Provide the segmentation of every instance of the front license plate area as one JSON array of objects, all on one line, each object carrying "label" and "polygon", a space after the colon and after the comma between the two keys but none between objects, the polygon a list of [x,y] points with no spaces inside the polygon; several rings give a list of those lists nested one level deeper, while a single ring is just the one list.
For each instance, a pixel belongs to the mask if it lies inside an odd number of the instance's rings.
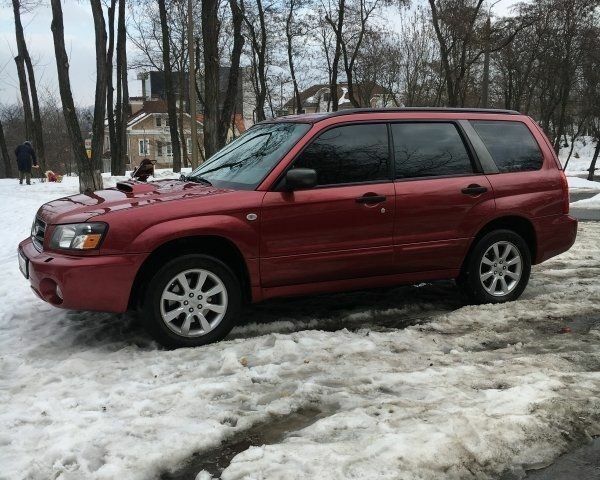
[{"label": "front license plate area", "polygon": [[26,279],[29,277],[28,266],[29,261],[21,251],[18,252],[19,269]]}]

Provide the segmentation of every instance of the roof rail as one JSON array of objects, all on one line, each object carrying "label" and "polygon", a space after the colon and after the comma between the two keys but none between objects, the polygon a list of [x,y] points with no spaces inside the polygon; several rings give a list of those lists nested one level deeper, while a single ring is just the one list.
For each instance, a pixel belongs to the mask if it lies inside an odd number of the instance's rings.
[{"label": "roof rail", "polygon": [[429,112],[452,113],[469,113],[492,114],[499,114],[520,115],[520,112],[514,110],[500,109],[468,108],[444,107],[405,107],[383,108],[370,108],[355,108],[339,110],[335,112],[331,112],[323,116],[325,117],[340,116],[344,115],[366,113],[408,112]]}]

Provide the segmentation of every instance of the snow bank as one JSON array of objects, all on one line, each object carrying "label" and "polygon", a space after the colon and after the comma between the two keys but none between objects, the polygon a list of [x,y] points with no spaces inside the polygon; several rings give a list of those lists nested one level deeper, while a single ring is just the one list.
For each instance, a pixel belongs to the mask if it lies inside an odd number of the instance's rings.
[{"label": "snow bank", "polygon": [[591,209],[600,209],[600,193],[590,198],[581,200],[571,203],[572,208]]},{"label": "snow bank", "polygon": [[[233,330],[231,340],[201,348],[164,351],[154,344],[131,316],[59,311],[35,298],[17,269],[16,243],[27,235],[38,204],[78,189],[69,182],[18,187],[14,181],[0,180],[0,269],[0,465],[5,479],[147,479],[177,468],[196,451],[205,451],[260,422],[276,422],[278,417],[306,407],[334,412],[273,445],[257,445],[237,455],[223,474],[223,479],[258,478],[498,478],[504,471],[521,472],[523,467],[547,464],[572,442],[600,432],[600,334],[597,320],[600,313],[600,223],[581,224],[578,241],[570,252],[534,268],[531,283],[520,301],[500,306],[459,306],[453,285],[446,283],[275,302],[251,308],[244,318],[249,324]],[[559,334],[563,326],[572,326],[572,333]]]},{"label": "snow bank", "polygon": [[600,182],[596,181],[590,181],[586,179],[581,178],[577,177],[569,176],[567,178],[569,186],[570,191],[596,191],[596,190],[600,191]]}]

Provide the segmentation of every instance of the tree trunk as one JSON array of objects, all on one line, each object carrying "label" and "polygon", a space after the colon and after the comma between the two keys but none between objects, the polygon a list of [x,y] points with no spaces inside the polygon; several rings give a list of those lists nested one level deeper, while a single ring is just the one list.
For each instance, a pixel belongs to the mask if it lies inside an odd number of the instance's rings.
[{"label": "tree trunk", "polygon": [[114,175],[124,175],[126,169],[125,165],[128,163],[127,150],[127,145],[128,141],[127,134],[127,126],[131,113],[129,99],[127,74],[128,76],[126,45],[127,39],[125,18],[126,14],[125,10],[126,0],[119,0],[119,9],[117,29],[117,63],[120,67],[120,75],[117,76],[117,80],[121,86],[122,95],[120,105],[120,112],[118,112],[120,118],[119,147],[120,160],[119,169]]},{"label": "tree trunk", "polygon": [[594,179],[597,161],[600,154],[600,135],[596,138],[598,138],[593,158],[590,165],[587,179],[592,182]]},{"label": "tree trunk", "polygon": [[96,81],[94,115],[92,130],[92,158],[91,156],[92,169],[99,174],[102,170],[102,163],[104,139],[104,123],[106,107],[107,71],[107,64],[106,43],[107,39],[106,28],[102,8],[101,0],[90,0],[92,11],[95,31],[96,51]]},{"label": "tree trunk", "polygon": [[2,122],[0,120],[0,154],[2,158],[3,164],[3,169],[0,173],[2,173],[4,178],[12,178],[12,167],[11,162],[6,143]]},{"label": "tree trunk", "polygon": [[[175,93],[173,87],[173,80],[170,56],[170,39],[165,0],[158,0],[161,28],[162,42],[163,67],[165,78],[165,87],[167,102],[170,134],[173,157],[173,172],[181,172],[181,150],[179,140]],[[183,88],[183,84],[179,87]]]},{"label": "tree trunk", "polygon": [[58,77],[58,81],[63,113],[69,138],[78,169],[80,192],[87,192],[102,188],[100,175],[95,176],[90,162],[87,158],[85,147],[75,109],[69,77],[69,63],[64,40],[64,26],[61,0],[51,0],[52,14],[51,30],[52,30]]},{"label": "tree trunk", "polygon": [[489,104],[489,96],[490,74],[490,46],[491,24],[491,20],[488,15],[485,26],[485,48],[484,57],[483,76],[482,83],[481,104],[482,108],[488,108]]},{"label": "tree trunk", "polygon": [[219,117],[218,112],[219,84],[219,56],[218,45],[219,23],[217,14],[218,8],[218,4],[217,0],[204,0],[202,3],[201,18],[202,22],[202,33],[204,49],[204,65],[205,69],[204,82],[204,148],[206,158],[210,158],[218,149],[218,125]]},{"label": "tree trunk", "polygon": [[20,16],[20,0],[12,0],[15,26],[17,49],[18,55],[13,59],[15,60],[24,115],[25,127],[25,140],[33,140],[33,132],[34,128],[32,112],[26,73],[25,72],[25,60],[24,45],[26,49],[24,34]]},{"label": "tree trunk", "polygon": [[232,17],[233,29],[233,46],[230,61],[230,68],[226,93],[218,125],[217,142],[217,148],[222,148],[225,144],[230,126],[235,123],[231,120],[235,114],[235,107],[238,96],[238,88],[240,73],[240,59],[244,43],[244,37],[242,33],[242,29],[244,16],[236,0],[229,0]]},{"label": "tree trunk", "polygon": [[[21,90],[21,96],[26,95],[29,112],[30,122],[28,135],[33,142],[35,149],[38,162],[43,171],[45,168],[45,149],[44,145],[42,124],[38,97],[34,71],[32,62],[28,50],[20,17],[20,0],[12,0],[15,23],[16,40],[19,59],[17,69],[22,71],[18,72],[20,88],[25,88],[25,91]],[[24,67],[27,71],[27,80],[24,79]],[[32,112],[29,106],[29,100],[31,100]]]},{"label": "tree trunk", "polygon": [[256,121],[259,122],[266,119],[264,110],[267,96],[266,67],[267,69],[266,60],[267,37],[264,10],[261,0],[256,0],[259,22],[260,33],[257,35],[256,30],[250,19],[246,18],[246,22],[250,31],[252,41],[253,65],[255,78],[256,110]]},{"label": "tree trunk", "polygon": [[336,43],[331,68],[330,91],[331,111],[337,111],[339,106],[338,91],[338,78],[339,64],[342,53],[342,31],[344,19],[345,7],[345,0],[339,0],[338,9],[338,14],[337,23],[334,23],[333,19],[328,18],[328,21],[333,28],[336,38]]},{"label": "tree trunk", "polygon": [[114,23],[117,0],[112,0],[108,9],[108,44],[106,61],[107,69],[106,75],[107,81],[107,88],[106,107],[111,159],[111,174],[114,175],[124,170],[121,159],[118,155],[117,139],[115,122],[114,99],[113,68],[113,63],[115,42]]},{"label": "tree trunk", "polygon": [[302,113],[302,103],[295,72],[293,57],[293,35],[291,30],[293,18],[293,14],[295,9],[295,4],[294,0],[290,0],[289,9],[286,21],[286,28],[287,48],[288,60],[294,93],[294,113],[298,114]]}]

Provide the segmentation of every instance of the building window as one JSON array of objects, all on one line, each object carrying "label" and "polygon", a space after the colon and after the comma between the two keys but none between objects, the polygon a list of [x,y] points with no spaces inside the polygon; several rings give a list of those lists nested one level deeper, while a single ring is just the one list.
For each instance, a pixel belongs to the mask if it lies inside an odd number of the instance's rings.
[{"label": "building window", "polygon": [[139,143],[139,155],[142,156],[148,156],[150,153],[150,149],[149,140],[147,139],[141,139],[143,140],[139,140],[138,145]]},{"label": "building window", "polygon": [[172,156],[173,154],[172,148],[172,144],[170,143],[168,143],[164,146],[166,146],[166,155],[168,156]]},{"label": "building window", "polygon": [[192,147],[191,138],[187,138],[186,141],[187,149],[188,153],[192,153],[191,152]]},{"label": "building window", "polygon": [[167,116],[165,119],[165,126],[168,127],[170,126],[169,119]]},{"label": "building window", "polygon": [[156,123],[156,127],[161,127],[162,125],[162,118],[159,116],[158,115],[155,119]]},{"label": "building window", "polygon": [[164,156],[163,155],[163,144],[161,141],[157,141],[156,144],[157,155],[160,157]]}]

